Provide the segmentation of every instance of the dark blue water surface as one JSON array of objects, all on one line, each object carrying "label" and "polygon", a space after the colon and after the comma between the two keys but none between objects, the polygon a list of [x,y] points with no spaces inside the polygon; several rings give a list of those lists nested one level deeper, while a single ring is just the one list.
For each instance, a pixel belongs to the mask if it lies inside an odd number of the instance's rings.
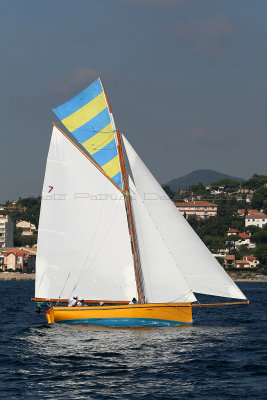
[{"label": "dark blue water surface", "polygon": [[104,328],[82,328],[63,325],[47,326],[44,313],[39,315],[34,312],[35,305],[29,301],[34,292],[34,282],[8,282],[0,281],[1,303],[1,325],[0,398],[11,399],[203,399],[267,399],[267,370],[266,366],[267,346],[266,330],[267,324],[266,317],[267,283],[246,282],[239,285],[249,299],[254,303],[250,306],[196,309],[193,326],[175,328],[161,328],[130,330],[119,330]]}]

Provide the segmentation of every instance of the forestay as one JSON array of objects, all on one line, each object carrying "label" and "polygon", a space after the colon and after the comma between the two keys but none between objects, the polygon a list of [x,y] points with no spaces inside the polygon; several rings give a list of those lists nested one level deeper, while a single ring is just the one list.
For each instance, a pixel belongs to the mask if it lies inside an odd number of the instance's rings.
[{"label": "forestay", "polygon": [[191,302],[197,300],[182,275],[176,263],[147,210],[130,177],[129,184],[136,232],[138,242],[139,258],[141,265],[143,279],[145,283],[145,298],[147,303]]},{"label": "forestay", "polygon": [[131,146],[127,140],[123,138],[135,185],[148,213],[153,221],[181,272],[193,292],[225,297],[243,299],[247,299],[227,274],[197,235],[185,219],[179,212]]},{"label": "forestay", "polygon": [[127,300],[137,296],[133,262],[125,207],[122,193],[54,126],[49,151],[42,195],[42,202],[39,227],[35,296],[39,298],[67,298],[72,295],[77,295],[81,298],[88,299]]}]

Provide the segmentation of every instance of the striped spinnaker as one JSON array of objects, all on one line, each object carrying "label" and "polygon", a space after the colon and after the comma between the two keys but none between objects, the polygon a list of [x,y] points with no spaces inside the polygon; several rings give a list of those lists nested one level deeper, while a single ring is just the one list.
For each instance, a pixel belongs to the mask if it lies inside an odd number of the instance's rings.
[{"label": "striped spinnaker", "polygon": [[85,149],[89,152],[99,165],[106,173],[118,186],[122,187],[122,179],[113,123],[106,97],[100,78],[99,78],[80,93],[57,108],[53,109],[54,112],[68,130]]}]

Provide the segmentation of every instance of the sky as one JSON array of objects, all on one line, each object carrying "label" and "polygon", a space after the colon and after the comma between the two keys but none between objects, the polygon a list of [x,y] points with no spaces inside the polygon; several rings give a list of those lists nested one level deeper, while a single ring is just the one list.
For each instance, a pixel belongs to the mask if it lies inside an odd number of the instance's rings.
[{"label": "sky", "polygon": [[0,0],[0,49],[1,53],[0,94],[0,202],[41,193],[46,160],[52,127],[50,122],[59,122],[51,110],[71,98],[101,75],[107,92],[117,127],[128,139],[159,182],[164,183],[197,169],[211,169],[246,179],[254,173],[267,174],[266,156],[267,142],[266,128],[267,122],[266,103],[267,39],[267,0],[59,0]]}]

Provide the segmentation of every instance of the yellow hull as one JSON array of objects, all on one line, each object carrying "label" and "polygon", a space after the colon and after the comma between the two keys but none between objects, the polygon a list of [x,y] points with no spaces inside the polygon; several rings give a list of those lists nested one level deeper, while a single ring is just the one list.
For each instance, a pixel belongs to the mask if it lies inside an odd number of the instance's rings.
[{"label": "yellow hull", "polygon": [[71,307],[51,307],[46,313],[48,323],[59,322],[74,325],[91,325],[113,327],[146,327],[169,326],[178,326],[183,324],[192,323],[192,310],[191,303],[164,303],[162,304],[147,304],[129,305],[107,306]]}]

